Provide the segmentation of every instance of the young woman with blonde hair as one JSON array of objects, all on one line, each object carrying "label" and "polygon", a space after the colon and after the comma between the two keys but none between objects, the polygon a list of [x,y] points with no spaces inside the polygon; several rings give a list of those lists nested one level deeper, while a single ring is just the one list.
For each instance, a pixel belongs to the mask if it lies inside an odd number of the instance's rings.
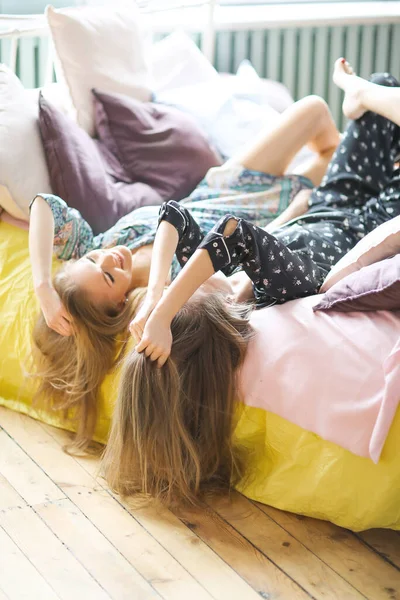
[{"label": "young woman with blonde hair", "polygon": [[[241,399],[240,373],[253,336],[258,337],[257,347],[267,358],[258,364],[263,372],[254,375],[264,381],[273,378],[276,364],[296,364],[297,369],[312,370],[307,352],[302,364],[301,331],[306,330],[310,354],[320,351],[320,341],[324,339],[324,367],[330,373],[333,365],[341,365],[338,393],[353,381],[363,359],[367,370],[385,354],[376,322],[366,316],[363,322],[372,352],[365,353],[365,340],[346,314],[339,313],[333,321],[313,314],[314,298],[304,298],[291,310],[283,306],[285,319],[280,316],[278,307],[251,312],[248,306],[235,304],[226,292],[211,293],[206,283],[218,269],[228,276],[238,268],[242,268],[251,283],[250,290],[256,309],[316,293],[333,263],[377,225],[400,214],[399,170],[394,161],[400,154],[400,126],[373,112],[366,112],[360,119],[351,122],[330,164],[323,184],[312,192],[309,212],[283,227],[273,235],[242,218],[227,214],[205,236],[184,206],[171,201],[163,205],[154,246],[147,296],[130,327],[137,345],[126,357],[108,444],[103,457],[103,470],[110,487],[124,495],[139,493],[154,497],[167,504],[183,501],[197,503],[203,491],[227,489],[240,474],[241,456],[232,439],[235,422],[235,400]],[[397,342],[398,334],[388,313],[380,318],[383,336],[390,344]],[[184,268],[165,292],[164,284],[174,253]],[[378,85],[399,86],[394,78],[387,74],[373,77]],[[334,332],[345,331],[342,342],[351,338],[353,353],[349,354]],[[336,64],[336,73],[349,75],[341,62]],[[358,342],[360,353],[353,352]]]}]

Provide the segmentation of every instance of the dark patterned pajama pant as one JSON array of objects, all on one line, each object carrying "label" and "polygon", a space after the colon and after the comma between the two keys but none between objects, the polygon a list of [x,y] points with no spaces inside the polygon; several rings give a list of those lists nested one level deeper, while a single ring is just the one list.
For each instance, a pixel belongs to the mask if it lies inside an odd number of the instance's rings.
[{"label": "dark patterned pajama pant", "polygon": [[[400,155],[400,128],[390,121],[374,113],[368,112],[361,118],[350,122],[334,155],[321,185],[314,189],[310,201],[310,209],[306,214],[282,227],[273,235],[243,219],[228,215],[219,220],[205,237],[188,210],[173,200],[163,204],[160,210],[160,219],[170,222],[178,231],[179,239],[176,254],[182,268],[197,248],[207,249],[215,271],[221,270],[227,277],[240,268],[252,279],[256,305],[260,307],[314,294],[318,291],[331,267],[367,233],[380,224],[400,214],[400,170],[394,168],[395,159]],[[370,80],[381,85],[400,86],[398,82],[389,74],[376,74]],[[236,228],[230,236],[224,235],[225,226],[231,218],[236,220]]]}]

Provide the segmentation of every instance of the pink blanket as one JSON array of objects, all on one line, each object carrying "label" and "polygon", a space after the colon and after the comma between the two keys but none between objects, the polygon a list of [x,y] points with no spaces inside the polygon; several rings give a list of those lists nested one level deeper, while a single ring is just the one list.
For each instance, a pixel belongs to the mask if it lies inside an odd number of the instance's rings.
[{"label": "pink blanket", "polygon": [[246,404],[273,412],[298,425],[361,456],[369,457],[377,463],[399,403],[400,391],[400,313],[383,311],[375,312],[327,313],[313,312],[312,307],[321,297],[315,296],[256,311],[251,319],[256,335],[250,344],[240,376],[241,393]]}]

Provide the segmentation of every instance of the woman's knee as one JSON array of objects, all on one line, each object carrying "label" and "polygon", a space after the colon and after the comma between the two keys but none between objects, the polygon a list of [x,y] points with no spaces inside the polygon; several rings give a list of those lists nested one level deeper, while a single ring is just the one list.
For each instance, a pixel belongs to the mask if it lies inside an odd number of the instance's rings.
[{"label": "woman's knee", "polygon": [[370,81],[375,84],[392,87],[400,87],[400,83],[399,82],[395,77],[390,74],[386,72],[384,73],[373,73],[370,78]]},{"label": "woman's knee", "polygon": [[306,103],[309,110],[312,111],[315,117],[322,117],[328,115],[330,111],[328,105],[325,100],[321,97],[317,95],[310,95],[303,99]]}]

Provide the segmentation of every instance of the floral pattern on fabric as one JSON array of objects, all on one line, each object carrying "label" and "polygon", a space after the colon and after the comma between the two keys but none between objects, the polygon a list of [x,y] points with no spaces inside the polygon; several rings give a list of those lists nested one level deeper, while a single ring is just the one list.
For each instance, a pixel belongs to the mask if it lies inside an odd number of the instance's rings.
[{"label": "floral pattern on fabric", "polygon": [[[240,218],[244,218],[261,227],[265,226],[286,208],[300,190],[306,188],[312,188],[312,183],[305,177],[294,175],[278,177],[255,171],[250,171],[238,165],[230,167],[224,166],[210,169],[205,178],[188,198],[180,202],[193,214],[203,233],[207,234],[221,217],[228,213],[233,213]],[[61,198],[50,194],[40,194],[49,205],[53,213],[55,224],[54,249],[56,256],[63,260],[81,257],[93,249],[108,248],[123,244],[132,250],[153,243],[158,224],[160,206],[150,206],[142,207],[124,216],[111,228],[105,232],[95,236],[91,228],[76,209],[69,208]],[[172,267],[172,278],[176,276],[181,268],[175,258]]]}]

